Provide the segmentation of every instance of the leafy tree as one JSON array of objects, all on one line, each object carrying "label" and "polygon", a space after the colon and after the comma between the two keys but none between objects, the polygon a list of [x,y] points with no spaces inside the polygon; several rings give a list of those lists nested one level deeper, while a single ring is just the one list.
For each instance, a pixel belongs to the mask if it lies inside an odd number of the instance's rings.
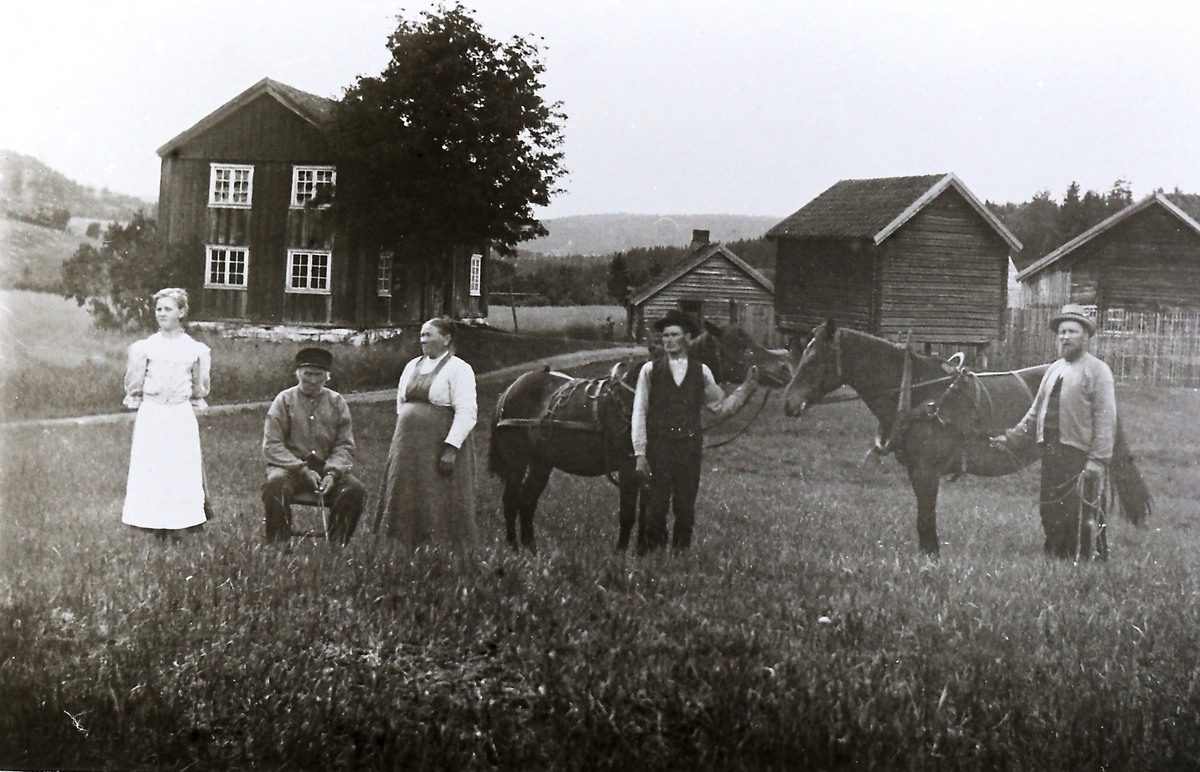
[{"label": "leafy tree", "polygon": [[502,254],[513,254],[516,243],[547,234],[532,209],[548,204],[563,173],[561,103],[548,103],[541,97],[543,66],[537,44],[518,36],[503,44],[485,35],[461,4],[449,8],[422,12],[418,21],[401,20],[387,42],[392,58],[379,76],[358,78],[335,108],[332,131],[339,173],[335,204],[348,232],[357,233],[368,249],[387,244],[412,253],[444,253],[449,245],[488,241]]},{"label": "leafy tree", "polygon": [[88,238],[99,239],[100,237],[101,227],[99,222],[92,222],[87,226],[85,234]]},{"label": "leafy tree", "polygon": [[181,284],[178,266],[156,253],[156,221],[139,210],[126,227],[114,222],[105,232],[102,246],[97,248],[83,242],[72,257],[63,262],[63,285],[65,297],[75,299],[79,305],[87,308],[97,326],[113,329],[133,328],[152,329],[155,325],[152,296],[160,288]]}]

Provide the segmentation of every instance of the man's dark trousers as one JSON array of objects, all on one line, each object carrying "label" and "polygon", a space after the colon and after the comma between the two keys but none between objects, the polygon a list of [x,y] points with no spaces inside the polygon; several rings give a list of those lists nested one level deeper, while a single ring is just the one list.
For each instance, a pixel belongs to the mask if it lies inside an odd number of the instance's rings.
[{"label": "man's dark trousers", "polygon": [[1041,459],[1040,514],[1046,538],[1044,547],[1046,555],[1066,559],[1073,559],[1078,551],[1081,560],[1090,560],[1092,551],[1092,525],[1096,517],[1095,508],[1081,501],[1079,493],[1079,478],[1087,462],[1087,452],[1055,441],[1039,446]]},{"label": "man's dark trousers", "polygon": [[[267,478],[262,490],[262,499],[264,504],[266,537],[268,541],[286,540],[290,537],[292,520],[291,506],[297,493],[314,491],[312,485],[304,476],[276,467],[268,469]],[[352,475],[346,474],[325,495],[325,501],[330,510],[329,539],[344,544],[348,543],[356,528],[365,505],[366,487]]]},{"label": "man's dark trousers", "polygon": [[669,508],[674,510],[674,520],[672,547],[679,551],[687,549],[691,542],[695,516],[695,505],[700,479],[703,436],[673,436],[652,434],[648,437],[646,456],[651,472],[646,515],[645,539],[639,542],[639,552],[643,553],[663,548],[667,543],[667,517]]}]

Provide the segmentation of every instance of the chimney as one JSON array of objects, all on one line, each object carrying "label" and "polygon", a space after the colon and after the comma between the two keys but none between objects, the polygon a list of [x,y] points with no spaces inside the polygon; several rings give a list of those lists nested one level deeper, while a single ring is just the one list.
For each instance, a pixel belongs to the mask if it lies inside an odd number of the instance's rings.
[{"label": "chimney", "polygon": [[690,251],[695,251],[709,244],[710,230],[693,229],[693,235],[692,240],[689,246]]}]

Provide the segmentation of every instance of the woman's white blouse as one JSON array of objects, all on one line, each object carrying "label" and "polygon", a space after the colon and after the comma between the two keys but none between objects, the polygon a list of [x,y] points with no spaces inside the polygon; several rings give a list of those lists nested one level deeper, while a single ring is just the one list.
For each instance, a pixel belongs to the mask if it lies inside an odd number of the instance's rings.
[{"label": "woman's white blouse", "polygon": [[126,394],[123,404],[131,408],[138,408],[144,399],[159,404],[170,405],[190,402],[196,408],[207,407],[205,397],[209,394],[211,359],[209,347],[191,338],[185,333],[171,339],[160,332],[130,345],[124,386]]},{"label": "woman's white blouse", "polygon": [[[445,442],[457,448],[461,446],[477,422],[477,403],[475,374],[469,364],[448,352],[450,359],[434,379],[430,387],[429,400],[430,404],[454,408],[454,417]],[[433,360],[423,356],[410,361],[406,366],[398,382],[397,412],[406,401],[405,394],[409,383],[416,374],[424,374],[432,371],[440,360]]]}]

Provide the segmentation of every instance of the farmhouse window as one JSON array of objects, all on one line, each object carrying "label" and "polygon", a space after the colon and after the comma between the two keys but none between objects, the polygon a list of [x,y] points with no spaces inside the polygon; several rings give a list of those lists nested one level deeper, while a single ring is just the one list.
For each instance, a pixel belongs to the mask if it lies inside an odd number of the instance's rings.
[{"label": "farmhouse window", "polygon": [[378,259],[377,278],[377,296],[382,297],[392,297],[392,272],[393,252],[381,252]]},{"label": "farmhouse window", "polygon": [[[315,197],[321,192],[334,186],[336,179],[336,173],[333,166],[293,166],[293,172],[291,202],[291,208],[303,208],[307,202]],[[330,204],[324,203],[322,209]]]},{"label": "farmhouse window", "polygon": [[206,251],[205,288],[216,289],[244,289],[247,285],[248,248],[243,247],[235,247],[208,245]]},{"label": "farmhouse window", "polygon": [[482,274],[482,262],[483,258],[481,254],[472,254],[470,258],[469,269],[469,295],[473,297],[477,297],[481,296]]},{"label": "farmhouse window", "polygon": [[210,167],[209,206],[227,208],[250,208],[252,201],[253,175],[254,167],[250,165],[236,165],[211,163]]},{"label": "farmhouse window", "polygon": [[288,250],[288,273],[286,291],[290,293],[330,294],[329,280],[330,274],[331,251],[308,251]]}]

